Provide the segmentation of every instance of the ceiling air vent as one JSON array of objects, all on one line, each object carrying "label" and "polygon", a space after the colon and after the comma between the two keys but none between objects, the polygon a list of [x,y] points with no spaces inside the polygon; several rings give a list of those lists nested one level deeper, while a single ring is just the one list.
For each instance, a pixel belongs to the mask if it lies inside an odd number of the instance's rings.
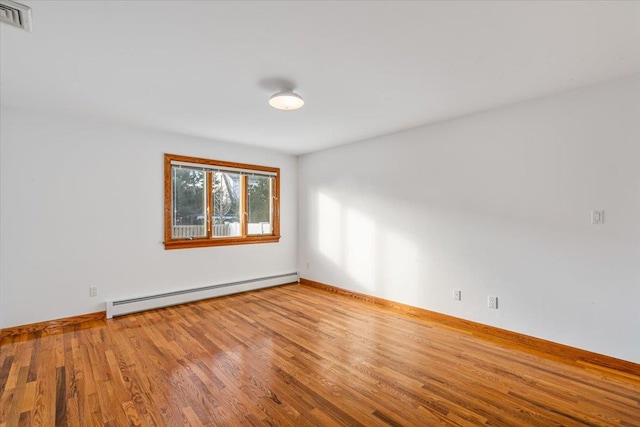
[{"label": "ceiling air vent", "polygon": [[31,8],[27,6],[20,4],[10,0],[0,0],[0,22],[6,23],[15,26],[22,28],[30,32],[32,31]]}]

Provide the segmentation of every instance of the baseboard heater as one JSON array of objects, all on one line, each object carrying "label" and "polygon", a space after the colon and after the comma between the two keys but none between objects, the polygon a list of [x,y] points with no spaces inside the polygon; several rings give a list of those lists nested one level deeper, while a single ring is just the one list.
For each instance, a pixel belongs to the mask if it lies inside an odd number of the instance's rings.
[{"label": "baseboard heater", "polygon": [[226,283],[196,288],[120,300],[112,300],[106,302],[106,316],[108,319],[118,316],[148,310],[191,302],[237,293],[297,282],[299,281],[299,277],[298,272],[259,278]]}]

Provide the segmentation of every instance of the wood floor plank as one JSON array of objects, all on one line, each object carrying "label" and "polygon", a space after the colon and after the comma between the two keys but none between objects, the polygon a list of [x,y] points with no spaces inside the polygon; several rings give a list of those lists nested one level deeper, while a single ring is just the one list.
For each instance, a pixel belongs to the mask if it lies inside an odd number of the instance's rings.
[{"label": "wood floor plank", "polygon": [[264,426],[329,426],[334,425],[389,426],[640,426],[640,376],[591,363],[563,363],[562,358],[523,350],[499,340],[490,340],[386,307],[305,286],[289,285],[121,317],[66,326],[56,330],[3,337],[0,348],[0,426],[66,425],[71,426]]},{"label": "wood floor plank", "polygon": [[[29,371],[29,367],[27,366],[20,367],[16,388],[8,390],[12,398],[5,417],[0,421],[10,426],[18,424],[21,413],[21,409],[23,402]],[[6,389],[4,393],[7,393]]]}]

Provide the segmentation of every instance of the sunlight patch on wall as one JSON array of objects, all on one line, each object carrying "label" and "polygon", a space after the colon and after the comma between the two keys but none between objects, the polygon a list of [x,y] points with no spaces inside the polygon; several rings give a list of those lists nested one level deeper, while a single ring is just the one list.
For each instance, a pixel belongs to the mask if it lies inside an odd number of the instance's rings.
[{"label": "sunlight patch on wall", "polygon": [[345,235],[346,243],[346,269],[348,273],[359,285],[370,290],[374,290],[375,270],[375,252],[374,240],[375,226],[373,221],[362,213],[350,208],[346,213]]},{"label": "sunlight patch on wall", "polygon": [[328,259],[332,261],[337,265],[341,264],[342,232],[341,221],[341,208],[339,203],[334,199],[322,193],[318,193],[318,225],[317,229],[318,235],[318,243],[320,252]]}]

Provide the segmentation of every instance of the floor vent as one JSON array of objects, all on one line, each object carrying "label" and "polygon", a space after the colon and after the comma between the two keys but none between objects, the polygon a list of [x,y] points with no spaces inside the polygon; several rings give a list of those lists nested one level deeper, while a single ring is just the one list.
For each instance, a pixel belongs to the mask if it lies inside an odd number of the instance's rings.
[{"label": "floor vent", "polygon": [[0,22],[6,23],[18,27],[22,28],[28,32],[32,32],[31,8],[16,2],[9,0],[0,0]]},{"label": "floor vent", "polygon": [[221,296],[269,287],[292,283],[299,281],[299,277],[298,272],[247,280],[219,284],[197,288],[118,300],[107,301],[106,306],[107,318],[153,309],[202,300]]}]

